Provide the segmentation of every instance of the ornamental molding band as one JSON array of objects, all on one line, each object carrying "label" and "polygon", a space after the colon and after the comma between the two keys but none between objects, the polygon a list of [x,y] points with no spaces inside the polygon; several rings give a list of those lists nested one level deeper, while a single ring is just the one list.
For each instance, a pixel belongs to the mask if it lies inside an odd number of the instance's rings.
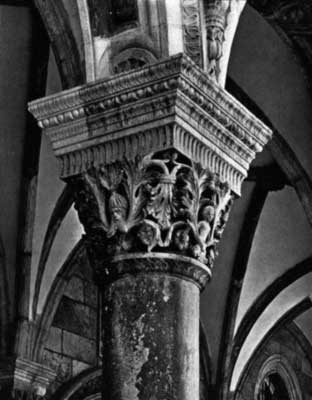
[{"label": "ornamental molding band", "polygon": [[227,182],[233,192],[239,195],[242,181],[246,177],[250,163],[271,137],[272,131],[222,88],[211,80],[208,75],[186,56],[181,54],[132,71],[56,94],[30,103],[29,110],[37,119],[40,126],[51,140],[55,154],[60,160],[62,178],[78,175],[90,169],[125,159],[134,161],[138,154],[142,156],[162,150],[174,148],[212,173],[217,173],[221,181]]},{"label": "ornamental molding band", "polygon": [[[193,279],[201,288],[210,274],[216,255],[216,247],[222,235],[234,197],[240,195],[241,184],[247,173],[250,163],[271,137],[271,131],[185,55],[178,55],[148,66],[32,102],[29,108],[51,140],[56,156],[60,159],[61,177],[71,185],[76,197],[75,205],[86,232],[86,240],[90,259],[96,270],[103,272],[108,259],[111,266],[120,257],[141,258],[140,254],[162,257],[180,256],[173,274],[181,275],[181,265],[185,265],[184,256],[188,261],[190,266],[184,277]],[[193,267],[198,269],[199,277],[191,271]]]}]

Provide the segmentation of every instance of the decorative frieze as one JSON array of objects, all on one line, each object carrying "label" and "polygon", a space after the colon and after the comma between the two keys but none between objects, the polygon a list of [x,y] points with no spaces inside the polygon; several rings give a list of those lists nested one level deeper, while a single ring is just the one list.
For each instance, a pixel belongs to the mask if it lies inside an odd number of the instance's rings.
[{"label": "decorative frieze", "polygon": [[137,154],[142,156],[161,150],[174,148],[194,161],[199,162],[213,173],[217,173],[222,181],[227,181],[234,192],[239,195],[241,183],[247,173],[248,167],[257,152],[260,151],[271,135],[271,131],[222,88],[217,85],[185,55],[178,55],[169,59],[92,84],[77,88],[30,103],[30,110],[35,116],[50,138],[56,155],[61,160],[61,176],[65,178],[86,172],[89,168],[113,163],[125,159],[134,160]]}]

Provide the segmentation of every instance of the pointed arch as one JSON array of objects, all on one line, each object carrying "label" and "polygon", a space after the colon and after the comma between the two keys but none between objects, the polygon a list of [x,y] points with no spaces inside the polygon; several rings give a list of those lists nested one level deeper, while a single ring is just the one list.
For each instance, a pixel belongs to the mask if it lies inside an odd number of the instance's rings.
[{"label": "pointed arch", "polygon": [[61,0],[34,0],[35,5],[39,12],[49,36],[59,70],[63,89],[66,89],[84,83],[85,77],[85,72],[83,67],[84,63],[79,54],[77,43],[73,35],[68,16]]},{"label": "pointed arch", "polygon": [[244,383],[244,378],[247,376],[248,372],[252,366],[252,360],[256,358],[263,348],[263,347],[269,340],[269,339],[281,329],[312,307],[312,302],[310,297],[306,297],[300,301],[287,311],[278,319],[273,327],[269,330],[255,350],[253,352],[249,359],[248,363],[246,364],[239,377],[238,382],[236,388],[236,393],[238,392],[240,387],[242,387]]},{"label": "pointed arch", "polygon": [[230,382],[234,367],[244,343],[257,320],[266,308],[283,290],[302,277],[312,271],[312,257],[309,258],[289,269],[269,285],[258,297],[247,311],[242,320],[238,328],[232,344],[232,350],[230,360],[228,367],[228,376]]},{"label": "pointed arch", "polygon": [[[220,355],[218,364],[217,377],[217,385],[223,393],[224,397],[228,393],[229,377],[231,370],[230,364],[232,359],[234,330],[239,301],[244,278],[245,276],[252,241],[265,199],[266,195],[262,188],[258,186],[258,193],[255,192],[259,202],[252,205],[251,211],[254,215],[247,214],[248,219],[253,221],[253,227],[248,224],[246,219],[246,226],[243,228],[231,279],[231,283],[227,299],[226,313],[223,325],[221,347],[224,349]],[[286,141],[274,127],[269,119],[251,98],[237,85],[235,81],[228,77],[226,87],[228,91],[251,111],[255,115],[274,131],[273,139],[268,143],[267,147],[289,182],[295,190],[301,203],[310,224],[312,225],[312,182],[298,160],[295,154],[290,148]],[[247,226],[250,231],[245,231]],[[244,246],[247,240],[248,245]]]},{"label": "pointed arch", "polygon": [[48,334],[48,330],[52,323],[56,311],[70,279],[79,267],[79,261],[83,259],[87,260],[87,257],[83,239],[81,239],[73,249],[67,258],[61,269],[57,275],[49,292],[42,314],[38,316],[35,325],[33,339],[31,346],[32,350],[31,352],[33,361],[41,362],[43,347]]},{"label": "pointed arch", "polygon": [[68,185],[66,185],[57,201],[50,218],[48,226],[45,235],[39,261],[35,284],[34,295],[33,297],[32,314],[34,318],[36,316],[37,308],[42,280],[44,273],[46,264],[58,231],[61,225],[74,202],[73,196],[71,191]]}]

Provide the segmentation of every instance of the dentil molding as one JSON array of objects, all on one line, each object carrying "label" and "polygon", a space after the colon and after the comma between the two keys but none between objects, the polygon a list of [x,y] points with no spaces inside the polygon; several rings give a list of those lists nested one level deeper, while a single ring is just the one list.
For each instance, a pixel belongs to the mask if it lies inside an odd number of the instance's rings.
[{"label": "dentil molding", "polygon": [[92,166],[106,165],[125,158],[134,160],[137,155],[143,156],[156,151],[174,148],[213,173],[217,173],[221,180],[228,182],[233,192],[239,195],[241,184],[253,159],[271,137],[271,131],[258,119],[222,88],[211,80],[208,75],[186,56],[181,54],[151,65],[53,95],[30,103],[29,110],[38,120],[39,125],[46,133],[51,140],[56,156],[61,160],[61,177],[64,178],[85,172]]}]

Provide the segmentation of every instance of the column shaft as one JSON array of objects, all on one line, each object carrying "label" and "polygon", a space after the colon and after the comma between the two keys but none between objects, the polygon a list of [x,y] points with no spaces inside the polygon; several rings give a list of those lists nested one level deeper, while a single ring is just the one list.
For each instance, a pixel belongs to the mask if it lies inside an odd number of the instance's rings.
[{"label": "column shaft", "polygon": [[133,276],[129,275],[117,280],[103,290],[103,323],[104,395],[113,400],[146,400],[150,399],[165,400],[177,399],[182,400],[199,399],[199,289],[193,282],[174,276],[162,273],[141,273]]}]

